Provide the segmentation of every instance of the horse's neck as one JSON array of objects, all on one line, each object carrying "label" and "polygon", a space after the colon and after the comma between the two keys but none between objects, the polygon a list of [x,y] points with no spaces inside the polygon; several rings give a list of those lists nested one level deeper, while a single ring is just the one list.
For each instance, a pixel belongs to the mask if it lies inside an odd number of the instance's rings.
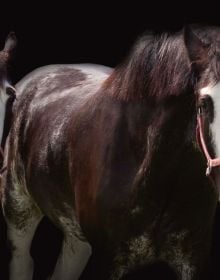
[{"label": "horse's neck", "polygon": [[[152,191],[156,195],[160,192],[160,188],[164,192],[169,192],[169,188],[176,183],[176,179],[180,173],[185,173],[181,169],[188,166],[192,155],[197,151],[193,151],[194,147],[194,144],[191,138],[192,136],[192,128],[186,120],[185,116],[176,120],[175,117],[167,115],[162,115],[161,112],[151,113],[146,119],[146,127],[142,126],[145,131],[141,134],[145,136],[145,140],[141,142],[142,147],[140,150],[144,151],[143,156],[136,179],[135,183],[138,189],[138,185],[147,185],[147,188],[143,189],[143,192],[147,192]],[[137,131],[140,128],[136,123]]]}]

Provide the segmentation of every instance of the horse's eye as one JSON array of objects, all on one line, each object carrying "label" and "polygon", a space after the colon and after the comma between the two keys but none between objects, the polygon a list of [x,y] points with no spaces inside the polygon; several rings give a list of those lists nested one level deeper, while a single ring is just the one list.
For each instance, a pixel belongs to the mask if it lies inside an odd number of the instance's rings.
[{"label": "horse's eye", "polygon": [[209,95],[203,95],[200,99],[199,97],[198,104],[198,109],[199,113],[206,115],[209,119],[210,122],[212,122],[214,117],[214,107],[212,99]]},{"label": "horse's eye", "polygon": [[208,105],[205,98],[201,98],[203,99],[200,99],[200,101],[198,105],[198,107],[201,112],[205,112],[208,108],[207,109]]},{"label": "horse's eye", "polygon": [[7,86],[6,90],[6,94],[9,96],[15,96],[16,92],[15,88],[11,86]]}]

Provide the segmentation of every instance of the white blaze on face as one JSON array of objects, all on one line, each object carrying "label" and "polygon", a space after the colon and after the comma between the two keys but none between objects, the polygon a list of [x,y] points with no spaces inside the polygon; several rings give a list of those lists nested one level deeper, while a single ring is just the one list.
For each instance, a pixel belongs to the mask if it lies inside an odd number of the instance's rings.
[{"label": "white blaze on face", "polygon": [[4,81],[2,86],[0,88],[0,142],[1,144],[3,134],[4,124],[6,109],[6,107],[7,101],[9,97],[6,93],[6,90],[9,85],[7,81]]},{"label": "white blaze on face", "polygon": [[208,95],[212,98],[214,110],[214,119],[212,123],[210,124],[210,128],[212,135],[212,139],[216,155],[216,157],[220,157],[220,82],[213,86],[210,86],[212,85],[203,88],[200,90],[200,94],[203,95]]}]

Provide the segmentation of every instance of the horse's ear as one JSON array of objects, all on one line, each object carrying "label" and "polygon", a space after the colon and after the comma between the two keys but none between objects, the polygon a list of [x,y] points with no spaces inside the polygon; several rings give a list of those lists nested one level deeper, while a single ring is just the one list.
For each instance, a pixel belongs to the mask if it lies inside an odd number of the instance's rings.
[{"label": "horse's ear", "polygon": [[195,70],[200,72],[201,71],[207,66],[209,59],[209,55],[210,45],[203,42],[192,30],[189,26],[185,26],[184,29],[184,41],[188,54],[192,66]]},{"label": "horse's ear", "polygon": [[9,53],[7,54],[11,54],[14,50],[17,44],[17,39],[14,32],[10,32],[7,37],[5,43],[5,45],[3,51]]}]

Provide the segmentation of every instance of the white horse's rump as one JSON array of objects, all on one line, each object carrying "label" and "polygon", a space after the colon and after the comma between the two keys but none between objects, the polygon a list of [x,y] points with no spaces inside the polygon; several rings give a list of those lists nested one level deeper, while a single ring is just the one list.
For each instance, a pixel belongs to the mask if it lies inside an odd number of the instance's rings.
[{"label": "white horse's rump", "polygon": [[10,96],[12,96],[15,94],[15,90],[10,84],[8,81],[7,74],[7,67],[8,62],[10,59],[11,53],[13,50],[16,44],[16,39],[14,33],[10,33],[6,39],[4,48],[0,53],[0,144],[2,141],[3,134],[6,108],[7,102]]}]

